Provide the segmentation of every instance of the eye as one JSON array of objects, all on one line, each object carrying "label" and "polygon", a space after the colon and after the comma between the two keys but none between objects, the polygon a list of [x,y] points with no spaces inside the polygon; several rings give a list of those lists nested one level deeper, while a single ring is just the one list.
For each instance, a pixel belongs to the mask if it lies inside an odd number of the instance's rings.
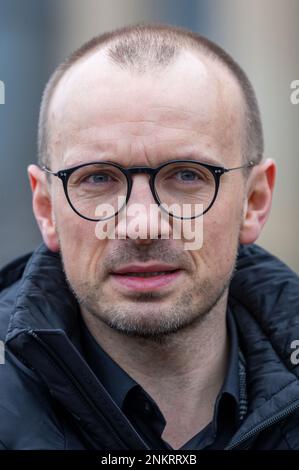
[{"label": "eye", "polygon": [[110,174],[105,173],[101,172],[103,173],[97,173],[91,174],[85,177],[81,180],[82,183],[99,184],[108,183],[114,180],[113,179]]},{"label": "eye", "polygon": [[202,179],[201,175],[196,171],[192,169],[183,169],[178,171],[174,174],[175,178],[184,181],[192,181],[190,182],[196,181],[200,179]]}]

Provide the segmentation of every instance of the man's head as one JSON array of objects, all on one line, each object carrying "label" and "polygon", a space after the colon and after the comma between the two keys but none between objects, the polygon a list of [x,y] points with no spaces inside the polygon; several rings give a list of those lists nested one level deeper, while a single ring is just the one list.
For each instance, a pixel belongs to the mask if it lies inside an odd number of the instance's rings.
[{"label": "man's head", "polygon": [[[223,174],[216,202],[203,217],[204,238],[202,249],[191,251],[183,250],[184,240],[163,239],[163,225],[157,227],[159,239],[150,239],[150,216],[145,228],[147,235],[145,239],[130,237],[121,223],[121,213],[116,222],[116,240],[99,240],[95,235],[95,223],[79,217],[67,202],[61,181],[53,176],[48,181],[44,173],[35,165],[28,167],[34,195],[33,199],[34,211],[45,242],[51,250],[61,252],[67,278],[83,309],[118,331],[141,336],[165,335],[184,328],[203,318],[215,305],[226,302],[227,289],[235,266],[238,243],[251,243],[258,237],[270,209],[275,170],[272,160],[262,161],[263,141],[259,114],[253,90],[244,73],[222,50],[205,39],[191,33],[166,27],[142,26],[124,29],[95,39],[76,52],[55,73],[46,89],[41,110],[39,133],[39,161],[56,171],[85,163],[107,161],[126,167],[139,166],[156,167],[167,161],[191,159],[228,168],[240,166],[250,159],[259,164],[248,173],[239,171]],[[146,214],[155,202],[148,183],[148,174],[135,174],[133,178],[133,187],[128,205],[142,202]],[[154,271],[176,270],[177,272],[149,280],[122,272],[146,269],[151,265]],[[174,220],[170,218],[168,224],[170,235],[175,230]],[[144,224],[144,218],[140,217],[139,224]]]},{"label": "man's head", "polygon": [[244,129],[243,152],[244,159],[258,161],[262,158],[264,149],[262,125],[259,110],[254,91],[246,75],[239,65],[222,49],[217,45],[204,37],[186,30],[162,25],[126,27],[93,38],[71,54],[65,61],[60,64],[52,75],[45,89],[42,101],[40,113],[38,139],[38,155],[39,163],[46,163],[51,156],[51,151],[49,147],[50,128],[48,120],[49,105],[58,83],[65,72],[81,59],[96,51],[104,49],[112,63],[122,68],[133,70],[138,73],[144,73],[167,67],[174,62],[182,50],[192,50],[221,64],[231,72],[241,88],[245,114]]}]

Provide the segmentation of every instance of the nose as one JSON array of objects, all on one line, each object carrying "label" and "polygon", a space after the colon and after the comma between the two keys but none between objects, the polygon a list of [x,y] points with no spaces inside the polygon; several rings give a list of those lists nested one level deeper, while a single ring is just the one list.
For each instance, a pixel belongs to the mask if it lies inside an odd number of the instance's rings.
[{"label": "nose", "polygon": [[163,238],[169,238],[171,229],[169,217],[159,208],[150,188],[150,175],[146,174],[134,174],[132,177],[132,185],[130,197],[125,210],[119,213],[116,230],[118,238],[128,238],[135,239],[138,244],[150,244],[152,239]]},{"label": "nose", "polygon": [[150,204],[156,204],[155,200],[150,187],[150,174],[134,174],[132,177],[132,184],[131,193],[129,199],[128,204],[136,204],[141,203],[145,205]]}]

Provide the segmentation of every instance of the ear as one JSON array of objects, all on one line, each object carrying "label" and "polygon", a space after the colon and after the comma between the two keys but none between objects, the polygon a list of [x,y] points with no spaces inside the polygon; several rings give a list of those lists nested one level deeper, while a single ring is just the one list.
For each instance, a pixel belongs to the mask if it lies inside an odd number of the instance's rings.
[{"label": "ear", "polygon": [[55,252],[59,251],[59,243],[55,227],[55,222],[53,216],[51,198],[45,173],[36,165],[32,164],[27,168],[30,183],[33,195],[33,210],[35,217],[43,238],[44,242],[51,251]]},{"label": "ear", "polygon": [[244,202],[243,215],[243,221],[241,225],[239,240],[241,244],[249,244],[255,242],[259,236],[270,212],[276,173],[276,166],[274,160],[268,159],[254,167],[246,183],[246,197]]}]

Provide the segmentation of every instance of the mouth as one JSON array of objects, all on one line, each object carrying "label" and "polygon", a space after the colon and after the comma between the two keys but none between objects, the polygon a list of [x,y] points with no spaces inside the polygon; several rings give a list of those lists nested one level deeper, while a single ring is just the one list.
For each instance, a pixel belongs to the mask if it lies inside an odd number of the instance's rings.
[{"label": "mouth", "polygon": [[145,272],[135,272],[125,273],[121,274],[117,273],[115,274],[121,276],[138,277],[143,278],[151,277],[155,277],[169,274],[175,272],[175,270],[171,271],[167,271]]},{"label": "mouth", "polygon": [[118,286],[130,291],[143,292],[157,290],[170,285],[180,277],[182,273],[182,269],[163,265],[164,266],[138,266],[134,266],[124,267],[116,272],[111,273],[112,279]]}]

